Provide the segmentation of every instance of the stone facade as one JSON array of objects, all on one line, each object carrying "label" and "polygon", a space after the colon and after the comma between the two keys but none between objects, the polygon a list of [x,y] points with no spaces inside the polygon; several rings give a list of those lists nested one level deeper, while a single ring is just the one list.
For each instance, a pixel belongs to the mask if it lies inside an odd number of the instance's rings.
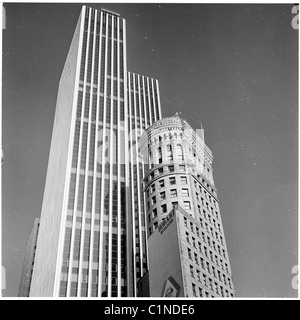
[{"label": "stone facade", "polygon": [[[234,295],[231,273],[224,233],[219,208],[217,193],[213,179],[212,162],[213,158],[210,149],[205,145],[203,131],[195,132],[186,121],[175,115],[174,117],[164,118],[158,121],[145,132],[140,141],[140,151],[146,167],[146,173],[144,181],[146,197],[149,265],[150,297],[153,293],[151,281],[156,282],[154,275],[162,268],[171,274],[180,267],[182,274],[182,281],[184,296],[210,296],[214,297],[219,296],[229,297]],[[165,223],[166,218],[176,207],[176,228],[169,228],[177,234],[170,234],[172,247],[165,251],[164,247],[170,245],[165,233],[163,241],[160,231]],[[179,252],[180,264],[168,263],[166,255],[175,255]],[[156,264],[150,260],[155,257]],[[155,290],[155,295],[159,293]],[[178,243],[178,247],[174,243]]]}]

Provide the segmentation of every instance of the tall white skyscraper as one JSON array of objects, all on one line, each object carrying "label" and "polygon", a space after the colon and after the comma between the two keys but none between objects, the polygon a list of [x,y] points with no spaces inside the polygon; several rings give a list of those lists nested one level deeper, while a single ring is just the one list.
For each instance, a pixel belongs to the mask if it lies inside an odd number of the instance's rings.
[{"label": "tall white skyscraper", "polygon": [[105,9],[98,10],[83,6],[60,80],[43,202],[31,287],[29,296],[80,297],[107,297],[135,296],[137,280],[147,271],[146,231],[144,208],[144,194],[140,182],[144,176],[144,166],[138,162],[137,141],[145,129],[161,117],[158,81],[154,79],[127,72],[126,47],[126,22],[119,14]]}]

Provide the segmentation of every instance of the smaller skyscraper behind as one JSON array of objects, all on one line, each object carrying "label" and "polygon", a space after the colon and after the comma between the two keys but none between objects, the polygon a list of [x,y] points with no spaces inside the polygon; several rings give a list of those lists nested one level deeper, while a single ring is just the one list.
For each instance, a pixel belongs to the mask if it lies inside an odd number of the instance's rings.
[{"label": "smaller skyscraper behind", "polygon": [[32,229],[27,241],[26,246],[24,259],[21,276],[18,295],[20,297],[29,297],[31,281],[32,277],[33,268],[36,249],[37,238],[38,234],[40,219],[36,218],[34,221]]},{"label": "smaller skyscraper behind", "polygon": [[140,143],[140,150],[143,160],[146,165],[145,183],[148,242],[149,275],[150,297],[162,296],[201,297],[230,297],[234,296],[231,272],[216,190],[213,179],[212,162],[212,151],[205,145],[203,129],[196,133],[186,121],[176,116],[161,119],[148,128],[142,137]]}]

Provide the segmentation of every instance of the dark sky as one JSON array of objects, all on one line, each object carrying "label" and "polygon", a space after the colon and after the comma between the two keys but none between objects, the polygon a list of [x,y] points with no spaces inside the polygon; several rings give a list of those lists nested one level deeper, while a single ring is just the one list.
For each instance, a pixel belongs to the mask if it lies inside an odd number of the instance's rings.
[{"label": "dark sky", "polygon": [[[221,212],[233,275],[234,286],[238,297],[294,297],[298,295],[291,285],[294,275],[290,272],[297,263],[297,248],[298,222],[297,213],[298,179],[298,31],[292,28],[292,4],[276,5],[145,4],[108,4],[104,6],[120,13],[127,21],[127,38],[128,70],[159,79],[163,116],[171,116],[178,112],[197,130],[202,122],[205,132],[205,139],[214,156],[214,177],[219,196]],[[40,215],[59,80],[81,7],[80,4],[6,4],[6,28],[3,32],[3,94],[2,117],[4,162],[2,169],[2,230],[3,264],[6,269],[6,296],[17,296],[26,240],[34,219]],[[95,8],[101,8],[100,4],[91,4]]]}]

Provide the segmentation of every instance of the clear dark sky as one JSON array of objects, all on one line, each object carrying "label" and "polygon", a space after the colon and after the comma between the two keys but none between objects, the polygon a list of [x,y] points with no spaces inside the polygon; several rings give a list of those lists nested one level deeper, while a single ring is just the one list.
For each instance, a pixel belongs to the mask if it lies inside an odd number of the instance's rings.
[{"label": "clear dark sky", "polygon": [[[280,5],[269,5],[149,4],[106,4],[104,6],[120,13],[127,21],[127,38],[128,70],[159,79],[163,116],[170,116],[179,111],[195,130],[203,124],[206,142],[214,154],[214,177],[219,196],[221,212],[233,275],[234,286],[238,297],[294,297],[298,294],[291,284],[294,275],[290,272],[297,263],[297,246],[298,222],[297,218],[298,174],[298,31],[292,28],[292,4]],[[2,169],[2,263],[6,269],[6,296],[17,296],[26,241],[34,219],[40,215],[59,80],[81,8],[80,4],[6,4],[6,28],[3,32],[3,141],[4,161]],[[101,8],[100,4],[91,4],[95,8]]]}]

